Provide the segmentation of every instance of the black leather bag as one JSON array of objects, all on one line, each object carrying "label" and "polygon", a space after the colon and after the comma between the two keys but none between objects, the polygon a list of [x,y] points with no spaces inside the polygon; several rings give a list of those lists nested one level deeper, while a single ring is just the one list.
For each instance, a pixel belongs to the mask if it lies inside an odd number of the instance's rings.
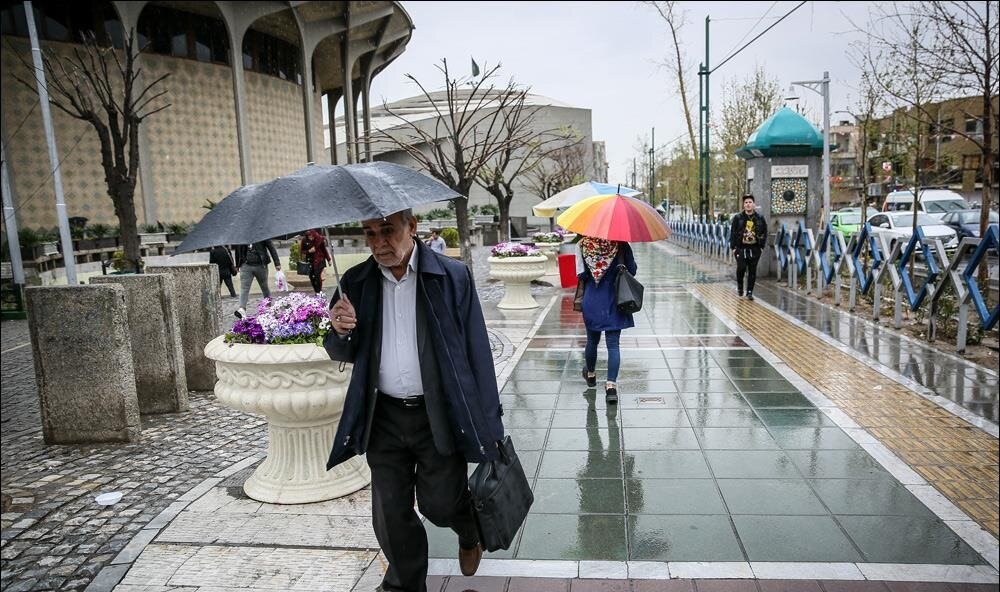
[{"label": "black leather bag", "polygon": [[576,289],[573,302],[573,310],[578,312],[582,312],[582,303],[585,291],[586,284],[584,280],[579,280]]},{"label": "black leather bag", "polygon": [[298,261],[296,265],[296,273],[300,275],[311,275],[311,264],[306,261]]},{"label": "black leather bag", "polygon": [[474,508],[482,546],[489,552],[509,548],[519,528],[524,521],[533,502],[533,494],[527,479],[509,436],[505,437],[499,444],[500,455],[498,459],[480,464],[475,470],[469,480],[469,486]]},{"label": "black leather bag", "polygon": [[634,278],[624,265],[619,265],[615,288],[616,300],[616,305],[619,311],[628,314],[632,314],[641,310],[642,306],[644,289],[643,285]]}]

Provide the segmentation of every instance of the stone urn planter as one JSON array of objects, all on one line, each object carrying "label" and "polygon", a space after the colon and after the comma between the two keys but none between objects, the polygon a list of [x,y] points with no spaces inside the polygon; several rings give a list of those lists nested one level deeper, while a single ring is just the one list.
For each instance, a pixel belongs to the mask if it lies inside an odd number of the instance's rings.
[{"label": "stone urn planter", "polygon": [[311,344],[281,345],[227,344],[221,335],[205,346],[205,355],[216,362],[217,381],[214,391],[219,402],[238,410],[265,416],[268,421],[268,455],[244,484],[244,491],[250,498],[263,502],[281,504],[299,504],[328,500],[350,494],[368,485],[372,477],[364,458],[355,457],[327,471],[326,464],[342,411],[351,374],[350,370],[341,372],[322,347]]},{"label": "stone urn planter", "polygon": [[531,309],[539,306],[530,293],[530,282],[544,275],[548,259],[544,254],[530,256],[508,257],[498,257],[492,256],[488,258],[491,277],[502,280],[505,286],[505,295],[497,307],[501,309]]},{"label": "stone urn planter", "polygon": [[546,256],[548,260],[546,264],[544,274],[545,276],[558,275],[558,257],[562,243],[546,242],[536,242],[535,246]]}]

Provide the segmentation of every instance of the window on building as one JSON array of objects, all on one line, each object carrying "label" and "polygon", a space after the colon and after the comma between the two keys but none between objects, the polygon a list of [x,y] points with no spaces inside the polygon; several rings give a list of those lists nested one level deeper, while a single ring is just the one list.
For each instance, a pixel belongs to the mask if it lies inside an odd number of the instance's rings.
[{"label": "window on building", "polygon": [[138,25],[138,43],[141,48],[152,53],[196,60],[210,63],[229,64],[228,38],[224,23],[220,20],[212,17],[183,11],[160,5],[148,5],[142,12]]},{"label": "window on building", "polygon": [[299,57],[300,51],[296,45],[251,29],[245,34],[243,42],[243,52],[244,69],[270,75],[302,85],[302,69]]},{"label": "window on building", "polygon": [[[120,48],[124,45],[124,30],[112,5],[108,2],[98,3],[72,3],[47,0],[35,0],[33,4],[34,19],[39,39],[49,41],[80,43],[85,37],[95,36],[102,45]],[[0,11],[0,26],[2,35],[29,37],[23,2],[4,2]]]},{"label": "window on building", "polygon": [[977,170],[982,168],[982,162],[980,154],[972,154],[970,155],[963,155],[962,160],[962,168],[965,170]]},{"label": "window on building", "polygon": [[965,132],[971,134],[977,134],[981,135],[983,132],[983,122],[981,118],[966,116],[964,124]]}]

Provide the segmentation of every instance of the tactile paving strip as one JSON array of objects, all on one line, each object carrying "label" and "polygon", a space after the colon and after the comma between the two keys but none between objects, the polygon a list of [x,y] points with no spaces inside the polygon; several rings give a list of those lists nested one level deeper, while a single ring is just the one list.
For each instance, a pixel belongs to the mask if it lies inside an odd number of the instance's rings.
[{"label": "tactile paving strip", "polygon": [[895,453],[944,495],[994,536],[998,536],[1000,454],[998,440],[814,336],[767,309],[736,297],[729,286],[702,284],[693,287],[707,300],[731,318],[796,372],[839,406],[849,416]]}]

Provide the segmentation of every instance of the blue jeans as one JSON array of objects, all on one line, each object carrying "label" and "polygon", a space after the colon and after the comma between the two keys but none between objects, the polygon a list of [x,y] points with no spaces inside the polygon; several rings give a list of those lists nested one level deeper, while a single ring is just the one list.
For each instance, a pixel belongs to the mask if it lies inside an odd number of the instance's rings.
[{"label": "blue jeans", "polygon": [[[608,357],[607,382],[617,382],[617,378],[620,365],[620,349],[619,344],[621,331],[619,330],[605,332]],[[596,366],[597,352],[597,348],[601,339],[601,331],[595,331],[587,330],[587,344],[585,350],[585,361],[588,372],[594,371]]]}]

